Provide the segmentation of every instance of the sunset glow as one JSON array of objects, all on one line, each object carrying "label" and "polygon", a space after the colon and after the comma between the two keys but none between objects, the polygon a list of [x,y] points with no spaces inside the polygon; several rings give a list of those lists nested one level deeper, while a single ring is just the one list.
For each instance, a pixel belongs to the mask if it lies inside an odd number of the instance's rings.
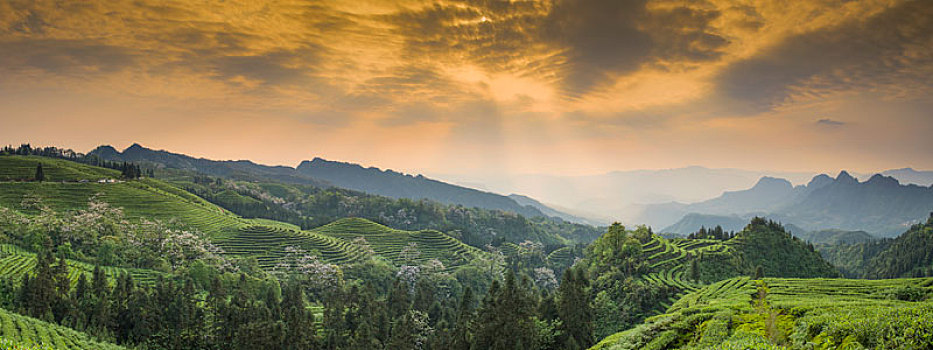
[{"label": "sunset glow", "polygon": [[352,1],[172,1],[106,2],[0,1],[0,136],[5,142],[63,146],[86,152],[104,141],[120,149],[134,143],[215,159],[250,159],[261,163],[291,165],[316,156],[408,171],[442,174],[589,174],[633,168],[668,168],[692,165],[798,171],[873,170],[898,167],[933,168],[933,2],[920,0],[712,1],[517,0],[513,1]]}]

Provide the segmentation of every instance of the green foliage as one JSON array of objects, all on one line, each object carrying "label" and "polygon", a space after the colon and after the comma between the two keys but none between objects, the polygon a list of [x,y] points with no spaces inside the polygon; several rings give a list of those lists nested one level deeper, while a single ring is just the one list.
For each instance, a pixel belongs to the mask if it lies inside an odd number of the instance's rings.
[{"label": "green foliage", "polygon": [[927,221],[912,225],[909,230],[893,240],[888,248],[882,251],[876,256],[871,258],[867,264],[863,277],[870,278],[889,278],[933,276],[933,254],[929,254],[933,249],[933,212]]},{"label": "green foliage", "polygon": [[[715,283],[683,297],[664,314],[648,318],[646,322],[631,329],[608,337],[592,348],[601,350],[654,348],[665,349],[774,349],[804,348],[825,349],[849,348],[896,349],[919,349],[933,347],[933,302],[914,295],[930,293],[933,279],[908,279],[875,281],[832,279],[784,279],[766,278],[760,281],[752,281],[747,278],[736,278]],[[906,294],[912,296],[905,299],[923,301],[905,301],[892,296]]]},{"label": "green foliage", "polygon": [[86,334],[71,329],[13,313],[6,310],[0,309],[0,349],[8,350],[42,350],[47,349],[70,350],[117,350],[125,348],[115,345],[96,341]]}]

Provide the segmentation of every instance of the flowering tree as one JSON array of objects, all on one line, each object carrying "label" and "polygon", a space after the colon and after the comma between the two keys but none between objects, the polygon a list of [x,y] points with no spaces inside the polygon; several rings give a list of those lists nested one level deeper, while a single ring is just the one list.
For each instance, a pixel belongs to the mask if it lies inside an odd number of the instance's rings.
[{"label": "flowering tree", "polygon": [[315,295],[333,291],[340,287],[343,281],[343,273],[337,265],[327,263],[322,261],[317,257],[298,247],[290,246],[285,248],[286,256],[274,267],[274,273],[281,277],[291,276],[295,276],[303,280],[307,285],[309,292]]},{"label": "flowering tree", "polygon": [[226,267],[233,269],[232,265],[222,257],[223,250],[219,247],[209,242],[204,235],[196,231],[169,229],[160,243],[160,253],[170,264],[173,271],[180,267],[196,260],[210,260],[216,263],[217,266]]},{"label": "flowering tree", "polygon": [[407,246],[403,248],[399,254],[399,257],[407,264],[411,264],[419,257],[421,253],[418,249],[418,245],[414,242],[410,242]]},{"label": "flowering tree", "polygon": [[556,287],[558,284],[554,271],[552,269],[545,267],[539,267],[534,269],[534,280],[536,285],[543,289],[550,290]]}]

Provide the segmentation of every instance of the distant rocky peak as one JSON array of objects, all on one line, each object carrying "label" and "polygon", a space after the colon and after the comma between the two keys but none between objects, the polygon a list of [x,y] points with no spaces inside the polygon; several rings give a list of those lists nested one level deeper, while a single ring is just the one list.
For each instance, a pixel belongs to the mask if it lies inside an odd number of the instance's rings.
[{"label": "distant rocky peak", "polygon": [[808,189],[812,190],[817,189],[832,183],[835,180],[829,176],[825,174],[821,174],[812,178],[806,186]]},{"label": "distant rocky peak", "polygon": [[869,180],[865,182],[869,184],[881,185],[896,186],[900,184],[898,180],[893,177],[881,175],[882,174],[874,174]]},{"label": "distant rocky peak", "polygon": [[835,180],[838,183],[858,183],[858,180],[852,176],[846,171],[842,170],[837,176]]},{"label": "distant rocky peak", "polygon": [[794,186],[786,179],[765,176],[759,179],[759,180],[753,188],[754,189],[777,189],[779,190],[790,189]]}]

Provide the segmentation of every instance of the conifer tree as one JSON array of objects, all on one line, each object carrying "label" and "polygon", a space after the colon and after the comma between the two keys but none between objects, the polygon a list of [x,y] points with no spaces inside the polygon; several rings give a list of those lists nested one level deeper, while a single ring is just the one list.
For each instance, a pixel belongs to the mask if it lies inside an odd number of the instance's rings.
[{"label": "conifer tree", "polygon": [[471,288],[467,287],[461,299],[460,305],[456,322],[453,332],[450,338],[448,348],[451,350],[469,350],[472,339],[471,329],[474,317],[473,305],[474,301],[473,292]]},{"label": "conifer tree", "polygon": [[561,284],[558,288],[558,314],[562,322],[560,328],[564,337],[564,349],[584,349],[593,345],[593,311],[587,293],[588,282],[582,269],[569,269],[564,272]]},{"label": "conifer tree", "polygon": [[43,168],[42,163],[39,163],[36,168],[35,176],[35,180],[39,182],[45,181],[45,177]]}]

